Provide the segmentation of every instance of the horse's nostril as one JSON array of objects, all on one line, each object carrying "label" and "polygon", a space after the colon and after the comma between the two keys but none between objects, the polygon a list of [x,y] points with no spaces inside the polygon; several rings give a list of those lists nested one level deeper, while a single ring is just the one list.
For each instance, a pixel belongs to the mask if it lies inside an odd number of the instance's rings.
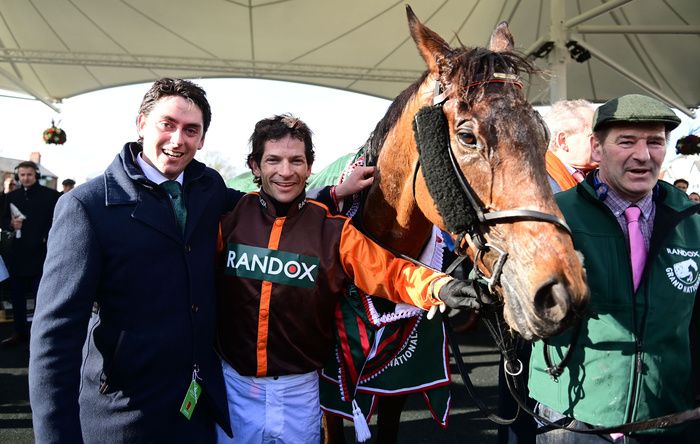
[{"label": "horse's nostril", "polygon": [[570,301],[569,295],[564,285],[558,281],[552,280],[539,288],[536,292],[534,298],[534,307],[536,312],[539,317],[552,322],[560,322],[565,319],[569,311],[568,309]]}]

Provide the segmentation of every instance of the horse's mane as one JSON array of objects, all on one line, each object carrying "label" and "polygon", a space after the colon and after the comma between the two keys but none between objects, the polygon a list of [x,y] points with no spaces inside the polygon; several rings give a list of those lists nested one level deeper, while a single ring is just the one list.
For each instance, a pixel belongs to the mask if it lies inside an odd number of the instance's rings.
[{"label": "horse's mane", "polygon": [[[482,95],[485,89],[483,84],[476,87],[466,87],[473,83],[492,78],[495,72],[519,75],[523,73],[530,75],[538,72],[537,68],[520,55],[513,52],[495,52],[485,48],[479,48],[460,47],[452,50],[448,56],[439,61],[440,67],[440,82],[444,88],[449,89],[455,85],[459,85],[461,97],[469,106]],[[379,121],[365,144],[365,157],[368,165],[374,165],[388,134],[403,113],[406,105],[415,94],[428,75],[428,71],[424,71],[420,78],[399,94],[389,107],[383,118]]]},{"label": "horse's mane", "polygon": [[393,127],[403,113],[405,106],[408,102],[415,94],[420,86],[428,75],[427,69],[417,80],[397,96],[390,105],[382,119],[377,124],[365,144],[365,156],[367,165],[375,165],[380,151],[388,133]]}]

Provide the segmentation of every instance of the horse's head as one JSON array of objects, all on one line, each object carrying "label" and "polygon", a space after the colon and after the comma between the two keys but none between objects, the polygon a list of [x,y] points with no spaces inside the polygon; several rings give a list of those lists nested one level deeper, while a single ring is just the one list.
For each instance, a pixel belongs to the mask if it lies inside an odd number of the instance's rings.
[{"label": "horse's head", "polygon": [[574,249],[569,231],[555,202],[548,182],[544,159],[547,143],[547,130],[539,115],[525,99],[519,75],[532,73],[533,68],[527,61],[513,53],[513,39],[505,22],[499,24],[492,36],[489,48],[452,48],[438,35],[423,25],[407,6],[410,33],[429,69],[404,112],[421,108],[416,117],[415,127],[420,153],[419,174],[415,175],[413,187],[417,205],[429,221],[452,234],[460,247],[473,259],[479,272],[491,283],[491,288],[504,300],[504,316],[509,325],[527,339],[553,336],[568,326],[587,301],[587,287],[580,257]]}]

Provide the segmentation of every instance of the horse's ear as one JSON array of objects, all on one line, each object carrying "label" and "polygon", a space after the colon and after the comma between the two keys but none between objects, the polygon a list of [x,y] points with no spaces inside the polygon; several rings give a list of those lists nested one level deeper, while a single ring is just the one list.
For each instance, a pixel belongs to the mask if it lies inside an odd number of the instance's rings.
[{"label": "horse's ear", "polygon": [[438,72],[438,60],[441,59],[449,53],[450,47],[447,42],[442,39],[439,35],[422,24],[414,13],[409,5],[406,5],[406,10],[410,33],[421,55],[425,61],[428,67],[431,72]]},{"label": "horse's ear", "polygon": [[493,32],[491,36],[489,47],[490,51],[499,52],[513,51],[514,45],[514,40],[512,35],[508,27],[508,23],[505,21],[501,21],[497,26]]}]

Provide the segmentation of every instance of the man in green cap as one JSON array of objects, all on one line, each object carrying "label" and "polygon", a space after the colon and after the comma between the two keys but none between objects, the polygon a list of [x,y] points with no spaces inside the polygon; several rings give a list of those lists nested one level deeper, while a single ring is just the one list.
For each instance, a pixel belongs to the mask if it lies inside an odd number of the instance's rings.
[{"label": "man in green cap", "polygon": [[[670,133],[681,121],[669,107],[655,99],[641,95],[626,95],[599,106],[593,118],[592,157],[600,166],[576,187],[555,196],[573,235],[574,246],[583,254],[590,294],[589,310],[581,316],[580,325],[544,343],[536,342],[532,353],[529,384],[531,397],[538,401],[537,410],[540,415],[557,424],[580,430],[640,421],[693,408],[691,351],[700,332],[691,322],[700,281],[700,205],[692,202],[680,190],[658,179]],[[540,423],[537,443],[599,443],[607,442],[644,443],[697,442],[697,431],[688,426],[640,431],[627,436],[620,433],[583,434]]]}]

